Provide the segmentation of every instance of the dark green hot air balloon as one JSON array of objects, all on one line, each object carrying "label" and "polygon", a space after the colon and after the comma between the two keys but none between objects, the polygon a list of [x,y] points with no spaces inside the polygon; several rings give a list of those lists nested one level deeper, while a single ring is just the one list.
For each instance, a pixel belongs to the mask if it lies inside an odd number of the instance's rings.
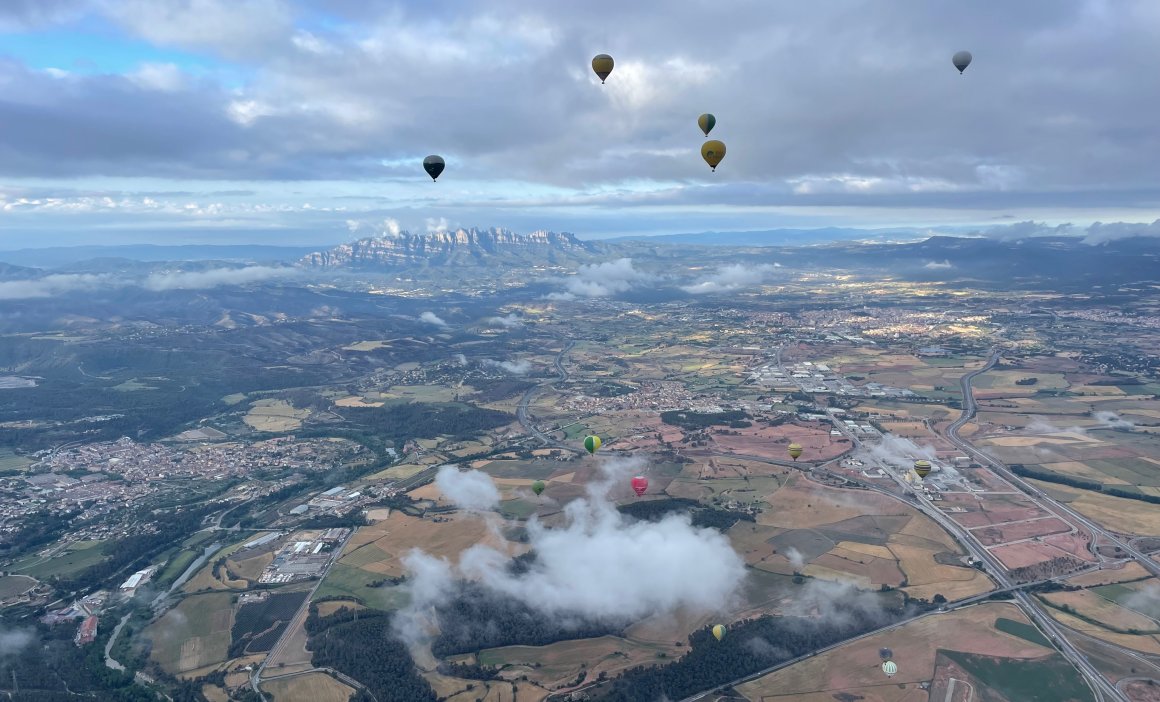
[{"label": "dark green hot air balloon", "polygon": [[715,116],[709,113],[706,113],[699,116],[697,121],[698,125],[701,129],[706,137],[709,135],[710,131],[714,128],[716,121]]},{"label": "dark green hot air balloon", "polygon": [[955,53],[952,59],[955,68],[959,70],[961,75],[972,62],[972,54],[966,50]]},{"label": "dark green hot air balloon", "polygon": [[423,168],[432,178],[434,182],[443,171],[445,167],[445,162],[443,158],[437,155],[429,155],[423,161]]},{"label": "dark green hot air balloon", "polygon": [[540,480],[536,480],[532,485],[532,491],[538,496],[542,494],[546,487],[544,481]]}]

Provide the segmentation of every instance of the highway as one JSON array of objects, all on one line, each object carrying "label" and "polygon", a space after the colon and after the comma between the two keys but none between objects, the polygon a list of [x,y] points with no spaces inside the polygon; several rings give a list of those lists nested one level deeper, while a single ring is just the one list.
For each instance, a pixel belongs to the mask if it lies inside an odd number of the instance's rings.
[{"label": "highway", "polygon": [[522,397],[517,408],[517,418],[522,427],[545,446],[577,453],[582,453],[578,448],[557,442],[549,436],[539,431],[529,417],[528,409],[533,396],[546,386],[562,382],[568,379],[568,374],[563,365],[563,359],[574,346],[576,342],[569,340],[555,358],[554,365],[558,378],[545,381],[527,390]]}]

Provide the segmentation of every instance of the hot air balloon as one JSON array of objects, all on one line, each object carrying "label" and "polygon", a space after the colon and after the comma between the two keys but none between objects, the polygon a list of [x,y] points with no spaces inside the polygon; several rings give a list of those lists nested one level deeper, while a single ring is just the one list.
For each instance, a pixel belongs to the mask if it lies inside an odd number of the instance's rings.
[{"label": "hot air balloon", "polygon": [[952,59],[954,66],[959,70],[961,75],[972,62],[972,54],[966,50],[955,53]]},{"label": "hot air balloon", "polygon": [[726,633],[726,627],[720,624],[718,624],[712,627],[712,634],[718,641],[722,640]]},{"label": "hot air balloon", "polygon": [[716,122],[715,116],[709,113],[706,113],[699,116],[697,121],[698,125],[707,137],[710,132],[714,127]]},{"label": "hot air balloon", "polygon": [[602,443],[600,437],[593,435],[589,435],[584,440],[584,448],[591,454],[593,454],[601,447]]},{"label": "hot air balloon", "polygon": [[803,449],[800,445],[795,443],[791,443],[788,447],[788,452],[795,462],[803,453]]},{"label": "hot air balloon", "polygon": [[885,647],[879,649],[879,655],[884,661],[892,658],[892,649]]},{"label": "hot air balloon", "polygon": [[438,176],[442,173],[445,167],[445,162],[443,158],[437,155],[428,155],[423,161],[423,169],[432,177],[433,181],[437,180]]},{"label": "hot air balloon", "polygon": [[932,464],[927,460],[920,460],[915,460],[914,466],[914,470],[920,478],[924,478],[932,471]]},{"label": "hot air balloon", "polygon": [[536,480],[531,487],[533,492],[538,496],[542,494],[545,489],[545,483],[541,480]]},{"label": "hot air balloon", "polygon": [[724,143],[718,140],[705,141],[701,149],[701,153],[704,159],[715,173],[716,167],[724,157],[726,152],[726,148]]},{"label": "hot air balloon", "polygon": [[897,672],[898,668],[896,664],[892,661],[888,661],[884,662],[881,667],[883,671],[887,676],[892,678]]},{"label": "hot air balloon", "polygon": [[638,497],[642,496],[648,490],[648,481],[646,477],[640,476],[634,476],[631,481],[631,485],[633,490]]},{"label": "hot air balloon", "polygon": [[601,80],[602,84],[612,71],[614,66],[614,60],[610,55],[604,54],[599,54],[592,59],[592,69]]}]

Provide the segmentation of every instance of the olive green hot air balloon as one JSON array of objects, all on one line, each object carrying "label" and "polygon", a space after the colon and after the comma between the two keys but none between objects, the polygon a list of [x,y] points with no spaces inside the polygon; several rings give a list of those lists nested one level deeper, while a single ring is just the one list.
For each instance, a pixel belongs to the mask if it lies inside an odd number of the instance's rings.
[{"label": "olive green hot air balloon", "polygon": [[800,445],[795,443],[791,443],[788,447],[788,452],[795,462],[803,453],[803,449]]},{"label": "olive green hot air balloon", "polygon": [[438,176],[442,173],[445,167],[445,162],[443,158],[437,155],[429,155],[423,161],[423,169],[432,177],[433,181],[437,180]]},{"label": "olive green hot air balloon", "polygon": [[920,478],[924,478],[932,471],[932,465],[929,460],[915,460],[914,466],[914,470]]},{"label": "olive green hot air balloon", "polygon": [[959,70],[961,75],[972,62],[972,54],[966,50],[955,53],[952,59],[955,68]]},{"label": "olive green hot air balloon", "polygon": [[726,148],[724,143],[718,140],[709,140],[704,143],[701,149],[701,153],[704,159],[715,173],[716,167],[724,157],[726,152]]},{"label": "olive green hot air balloon", "polygon": [[697,121],[698,125],[707,137],[712,129],[714,128],[716,121],[715,116],[709,113],[706,113],[699,116]]},{"label": "olive green hot air balloon", "polygon": [[532,485],[532,491],[538,496],[542,494],[546,487],[544,481],[540,480],[536,480]]},{"label": "olive green hot air balloon", "polygon": [[593,454],[601,447],[602,443],[600,437],[593,435],[589,435],[584,440],[584,448],[591,454]]},{"label": "olive green hot air balloon", "polygon": [[722,640],[726,633],[726,627],[720,624],[718,624],[712,627],[712,634],[718,641]]},{"label": "olive green hot air balloon", "polygon": [[609,54],[599,54],[592,59],[592,68],[603,84],[612,71],[614,66],[614,60]]}]

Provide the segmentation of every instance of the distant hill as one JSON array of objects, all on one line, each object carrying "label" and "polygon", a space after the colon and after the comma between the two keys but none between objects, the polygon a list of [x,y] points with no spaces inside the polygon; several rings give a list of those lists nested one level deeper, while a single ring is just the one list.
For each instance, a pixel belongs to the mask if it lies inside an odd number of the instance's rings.
[{"label": "distant hill", "polygon": [[817,245],[838,242],[897,242],[922,240],[930,235],[929,230],[910,228],[865,229],[830,227],[813,229],[780,229],[732,232],[708,232],[665,235],[620,237],[602,240],[613,243],[626,242],[641,242],[657,244],[676,244],[706,246],[739,246],[752,247]]},{"label": "distant hill", "polygon": [[312,268],[346,268],[357,269],[416,268],[434,266],[549,265],[560,265],[589,262],[592,256],[605,248],[598,244],[578,240],[572,234],[539,231],[524,235],[500,228],[481,229],[472,228],[422,234],[403,232],[396,236],[366,238],[325,251],[310,253],[301,259],[300,264]]},{"label": "distant hill", "polygon": [[125,245],[111,246],[82,246],[0,251],[0,261],[10,264],[43,268],[56,268],[94,259],[123,259],[142,262],[215,260],[224,261],[246,261],[258,263],[282,262],[290,264],[318,247],[293,247],[253,245]]}]

